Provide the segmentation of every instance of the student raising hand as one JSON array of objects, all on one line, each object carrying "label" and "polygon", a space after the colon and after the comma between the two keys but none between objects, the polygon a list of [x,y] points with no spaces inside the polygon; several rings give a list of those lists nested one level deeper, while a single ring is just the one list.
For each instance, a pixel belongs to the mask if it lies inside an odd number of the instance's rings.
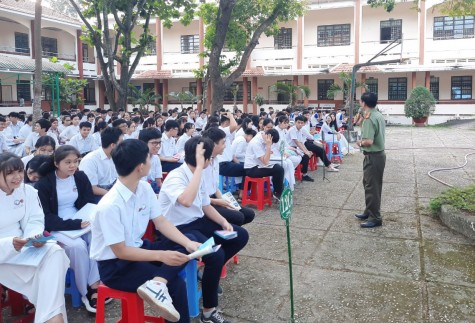
[{"label": "student raising hand", "polygon": [[196,156],[196,167],[204,168],[205,163],[205,159],[204,156],[205,150],[203,147],[203,142],[201,142],[197,144],[195,156]]},{"label": "student raising hand", "polygon": [[268,134],[265,134],[264,137],[264,141],[267,147],[268,145],[268,147],[271,146],[273,144],[273,140],[272,142],[273,138],[272,135]]}]

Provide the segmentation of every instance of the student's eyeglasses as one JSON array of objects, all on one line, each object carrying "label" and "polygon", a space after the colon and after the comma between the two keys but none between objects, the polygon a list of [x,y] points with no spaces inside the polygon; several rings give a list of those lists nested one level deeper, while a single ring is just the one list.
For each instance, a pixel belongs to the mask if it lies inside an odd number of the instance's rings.
[{"label": "student's eyeglasses", "polygon": [[156,146],[161,145],[161,141],[149,141],[148,143],[154,146]]}]

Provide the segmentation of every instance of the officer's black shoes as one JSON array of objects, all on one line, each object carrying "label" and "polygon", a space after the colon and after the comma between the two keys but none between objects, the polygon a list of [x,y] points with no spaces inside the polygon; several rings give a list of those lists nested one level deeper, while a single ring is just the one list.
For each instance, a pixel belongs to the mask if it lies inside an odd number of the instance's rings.
[{"label": "officer's black shoes", "polygon": [[314,179],[307,175],[306,175],[302,177],[302,181],[314,182]]},{"label": "officer's black shoes", "polygon": [[361,223],[360,226],[362,228],[373,228],[377,227],[382,226],[382,220],[368,220],[366,221]]},{"label": "officer's black shoes", "polygon": [[369,215],[364,213],[360,214],[355,214],[355,217],[361,220],[365,220],[368,219]]}]

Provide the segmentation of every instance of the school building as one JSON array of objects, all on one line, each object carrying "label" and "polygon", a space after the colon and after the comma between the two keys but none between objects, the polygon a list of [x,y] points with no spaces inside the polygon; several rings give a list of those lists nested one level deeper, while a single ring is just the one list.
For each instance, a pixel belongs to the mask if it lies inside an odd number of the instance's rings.
[{"label": "school building", "polygon": [[[366,83],[369,90],[378,94],[381,109],[389,123],[410,124],[411,120],[404,116],[403,106],[411,91],[417,85],[426,86],[437,100],[435,114],[429,118],[429,124],[439,123],[452,119],[475,117],[475,92],[473,84],[475,73],[474,16],[452,17],[444,15],[436,5],[442,1],[430,0],[420,1],[418,11],[412,1],[399,1],[393,11],[388,13],[381,8],[372,8],[362,0],[310,0],[305,15],[281,25],[280,35],[273,37],[262,36],[247,65],[246,70],[238,80],[237,106],[244,111],[257,111],[258,107],[253,99],[258,93],[264,97],[266,105],[279,109],[287,106],[289,99],[272,91],[272,85],[279,81],[310,86],[311,93],[308,99],[301,98],[300,104],[326,110],[340,108],[344,102],[342,94],[330,100],[326,92],[332,83],[341,83],[338,77],[339,72],[350,72],[354,64],[367,62],[394,40],[401,39],[401,44],[375,60],[404,59],[401,63],[364,67],[357,74],[357,81]],[[206,63],[198,54],[203,50],[203,38],[205,27],[198,17],[187,27],[176,21],[169,30],[156,18],[149,27],[157,38],[140,62],[131,82],[139,89],[152,88],[162,96],[161,104],[165,110],[179,105],[165,95],[170,92],[190,91],[198,96],[202,94],[204,84],[194,78],[193,71]],[[26,107],[31,105],[33,62],[36,53],[31,38],[34,16],[34,3],[29,1],[1,0],[0,7],[0,78],[2,89],[0,99],[0,111],[16,108],[22,96]],[[82,22],[44,8],[42,26],[43,58],[54,56],[61,62],[70,62],[76,67],[72,76],[87,79],[88,85],[83,93],[87,108],[107,107],[103,84],[94,51],[80,40]],[[225,96],[226,106],[232,107],[234,95],[229,90]],[[57,65],[47,63],[45,68],[56,69]],[[224,51],[223,55],[232,57],[233,53]],[[48,101],[48,93],[44,93],[43,100]],[[361,93],[361,89],[357,89],[357,98]]]}]

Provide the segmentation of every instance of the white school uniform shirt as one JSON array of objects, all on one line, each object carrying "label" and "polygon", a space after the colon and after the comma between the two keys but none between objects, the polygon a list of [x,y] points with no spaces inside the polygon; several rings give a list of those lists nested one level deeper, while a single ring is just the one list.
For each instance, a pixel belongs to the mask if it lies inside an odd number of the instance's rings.
[{"label": "white school uniform shirt", "polygon": [[16,126],[12,123],[7,127],[3,130],[3,134],[4,134],[7,140],[7,145],[12,146],[17,145],[12,141],[16,138],[19,137],[19,133],[22,126],[23,125],[19,123],[21,122],[17,122]]},{"label": "white school uniform shirt", "polygon": [[226,135],[225,144],[225,148],[223,152],[223,154],[218,156],[218,161],[221,162],[228,162],[233,160],[232,145],[232,143],[234,139],[234,134],[230,132],[230,127],[220,127],[218,128],[224,131]]},{"label": "white school uniform shirt", "polygon": [[113,162],[112,158],[108,158],[104,152],[103,148],[98,148],[85,156],[80,163],[79,168],[82,171],[87,175],[90,182],[92,186],[101,185],[109,185],[113,183],[118,177],[115,166]]},{"label": "white school uniform shirt", "polygon": [[299,147],[295,144],[294,139],[295,139],[301,142],[301,143],[305,143],[306,140],[309,139],[313,140],[313,138],[303,127],[299,130],[294,126],[292,127],[291,127],[288,133],[289,135],[289,142],[290,146],[295,147]]},{"label": "white school uniform shirt", "polygon": [[60,133],[61,140],[62,139],[65,141],[69,141],[72,137],[80,132],[79,125],[77,126],[71,125],[67,127]]},{"label": "white school uniform shirt", "polygon": [[92,136],[97,146],[98,147],[102,147],[101,135],[100,131],[98,131],[94,133],[93,132]]},{"label": "white school uniform shirt", "polygon": [[197,117],[195,123],[195,128],[198,129],[203,129],[203,131],[207,123],[207,118],[204,119],[200,117]]},{"label": "white school uniform shirt", "polygon": [[9,196],[2,190],[0,190],[0,204],[2,208],[2,214],[9,216],[0,216],[0,251],[0,265],[19,253],[13,248],[13,238],[18,237],[29,238],[44,232],[44,215],[36,189],[29,185],[22,183],[19,188],[15,189]]},{"label": "white school uniform shirt", "polygon": [[92,224],[92,240],[90,252],[90,257],[97,261],[113,259],[117,258],[110,246],[122,242],[129,247],[140,248],[143,243],[142,238],[145,232],[149,222],[162,214],[155,194],[149,184],[140,180],[135,193],[131,191],[118,179],[111,189],[100,201],[97,206],[97,210],[95,218]]},{"label": "white school uniform shirt", "polygon": [[21,128],[19,132],[18,137],[21,138],[26,139],[31,132],[32,134],[32,130],[33,132],[32,126],[28,125],[29,124],[24,124]]},{"label": "white school uniform shirt", "polygon": [[152,155],[151,158],[151,167],[150,171],[148,175],[142,178],[143,181],[155,181],[157,177],[158,178],[162,178],[163,177],[162,170],[161,162],[160,161],[158,155]]},{"label": "white school uniform shirt", "polygon": [[256,135],[249,143],[246,152],[244,164],[244,169],[248,169],[252,168],[256,166],[261,167],[266,167],[259,158],[265,155],[266,151],[266,147],[263,136],[262,132]]},{"label": "white school uniform shirt", "polygon": [[0,133],[0,153],[2,153],[8,151],[9,149],[7,142],[7,139],[1,131]]},{"label": "white school uniform shirt", "polygon": [[237,136],[234,140],[232,144],[232,149],[231,149],[233,156],[237,156],[236,157],[239,161],[240,162],[244,162],[247,148],[248,144],[246,141],[245,137],[241,136]]},{"label": "white school uniform shirt", "polygon": [[[36,149],[35,147],[36,143],[40,137],[39,133],[33,132],[26,138],[25,142],[25,146],[29,147],[30,149],[30,151],[32,151]],[[59,144],[55,137],[51,136],[47,133],[48,136],[55,140],[55,144],[57,148],[59,145]]]},{"label": "white school uniform shirt", "polygon": [[210,196],[214,194],[215,194],[218,189],[219,179],[219,163],[216,157],[213,157],[209,166],[203,170],[203,175],[202,175],[204,182],[206,193]]},{"label": "white school uniform shirt", "polygon": [[81,154],[85,153],[90,152],[99,148],[93,137],[89,135],[85,138],[84,139],[80,133],[75,135],[71,138],[71,139],[68,144],[78,149]]},{"label": "white school uniform shirt", "polygon": [[[51,129],[51,128],[48,130],[46,134],[54,139],[56,143],[58,145],[59,141],[59,136],[60,134],[59,127],[55,130]],[[56,146],[56,147],[57,148],[58,146]]]},{"label": "white school uniform shirt", "polygon": [[23,163],[25,170],[26,168],[26,167],[29,161],[31,161],[35,156],[34,154],[30,154],[30,155],[23,157],[21,159]]},{"label": "white school uniform shirt", "polygon": [[178,140],[176,144],[176,146],[177,152],[181,152],[184,151],[184,147],[186,142],[190,139],[191,139],[191,136],[188,136],[185,132]]},{"label": "white school uniform shirt", "polygon": [[169,173],[161,188],[158,201],[165,217],[176,226],[190,223],[204,216],[202,208],[204,206],[210,205],[210,198],[206,191],[204,180],[202,175],[200,188],[191,206],[190,207],[186,207],[180,204],[177,200],[179,196],[183,193],[189,184],[193,176],[193,174],[187,164],[185,163]]},{"label": "white school uniform shirt", "polygon": [[171,137],[168,137],[166,133],[163,133],[162,138],[162,142],[161,147],[159,153],[160,156],[167,157],[172,157],[178,153],[178,150],[177,150],[175,138]]}]

